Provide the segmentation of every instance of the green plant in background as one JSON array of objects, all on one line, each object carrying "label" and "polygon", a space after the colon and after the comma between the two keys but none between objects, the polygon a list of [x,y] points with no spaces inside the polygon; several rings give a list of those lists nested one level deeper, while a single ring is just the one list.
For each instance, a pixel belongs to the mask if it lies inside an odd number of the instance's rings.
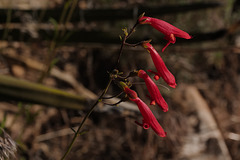
[{"label": "green plant in background", "polygon": [[[0,159],[7,159],[14,158],[17,150],[16,143],[12,139],[4,130],[6,125],[7,117],[7,112],[4,112],[3,120],[0,123]],[[12,16],[12,8],[9,7],[7,11],[7,16],[4,31],[2,36],[2,40],[6,40],[8,37],[9,29]],[[2,49],[1,48],[0,51],[0,55],[2,51]]]},{"label": "green plant in background", "polygon": [[[31,102],[38,101],[37,103],[44,101],[46,102],[47,98],[40,99],[48,94],[50,94],[48,103],[49,105],[53,105],[56,101],[60,102],[55,98],[63,97],[59,99],[64,99],[64,102],[57,104],[59,108],[59,106],[70,107],[74,106],[79,109],[81,105],[83,99],[80,97],[74,96],[68,93],[56,90],[35,84],[31,84],[27,82],[20,82],[19,80],[6,76],[1,75],[0,80],[1,92],[0,94],[2,98],[6,97],[25,101],[27,98]],[[49,21],[54,25],[54,34],[49,47],[48,56],[45,64],[46,68],[42,73],[42,74],[39,78],[38,82],[41,83],[48,75],[51,70],[55,65],[58,61],[56,53],[56,48],[63,43],[69,37],[71,33],[66,33],[65,29],[67,24],[70,20],[72,16],[73,12],[77,5],[78,0],[69,0],[65,2],[63,11],[62,11],[59,23],[54,19],[51,18]],[[14,123],[19,115],[23,115],[26,119],[26,123],[23,125],[27,125],[33,123],[41,110],[39,110],[36,112],[31,112],[32,103],[26,103],[18,102],[18,111],[12,123]],[[12,8],[7,9],[7,15],[5,27],[2,37],[3,41],[8,38],[9,28],[12,17]],[[21,137],[24,132],[24,127],[20,132],[19,137],[17,141],[21,149],[25,150],[26,146],[21,142]],[[4,128],[6,123],[7,113],[5,113],[2,121],[0,127]],[[29,95],[25,95],[22,93],[30,93]],[[42,93],[38,92],[42,89]],[[35,99],[33,95],[36,95]],[[24,91],[26,89],[29,91]],[[2,134],[2,129],[0,131]],[[69,104],[69,102],[73,104]]]},{"label": "green plant in background", "polygon": [[44,70],[39,78],[38,82],[42,82],[48,75],[50,72],[52,67],[57,63],[58,59],[56,58],[57,54],[56,50],[58,46],[62,44],[69,38],[72,33],[73,32],[66,33],[66,26],[69,22],[77,5],[78,0],[69,0],[65,2],[63,10],[60,17],[59,24],[56,19],[51,18],[49,19],[50,23],[52,23],[54,27],[54,34],[51,41],[50,42],[48,53],[48,56],[46,62],[46,69]]},{"label": "green plant in background", "polygon": [[219,52],[215,52],[211,54],[209,54],[207,58],[208,58],[208,63],[213,65],[214,66],[218,69],[221,70],[224,62],[224,53],[221,51],[217,51]]}]

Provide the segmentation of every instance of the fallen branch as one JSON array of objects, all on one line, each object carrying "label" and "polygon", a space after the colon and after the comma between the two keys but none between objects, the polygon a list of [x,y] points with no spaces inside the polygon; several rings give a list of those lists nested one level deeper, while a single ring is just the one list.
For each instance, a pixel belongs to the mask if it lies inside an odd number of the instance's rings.
[{"label": "fallen branch", "polygon": [[0,75],[0,99],[3,100],[9,100],[22,101],[30,103],[34,103],[41,104],[49,106],[53,106],[68,109],[83,109],[85,104],[86,100],[87,99],[82,96],[80,96],[74,95],[64,91],[52,88],[39,84],[17,79],[9,76],[4,75]]}]

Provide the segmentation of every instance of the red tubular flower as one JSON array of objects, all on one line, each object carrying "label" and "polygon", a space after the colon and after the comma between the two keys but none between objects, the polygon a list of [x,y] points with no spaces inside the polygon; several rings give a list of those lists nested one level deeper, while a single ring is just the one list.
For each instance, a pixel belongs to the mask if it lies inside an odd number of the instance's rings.
[{"label": "red tubular flower", "polygon": [[172,74],[167,68],[164,62],[158,53],[149,42],[145,42],[142,44],[144,48],[146,48],[149,52],[152,58],[154,64],[158,72],[154,72],[150,70],[147,70],[150,72],[154,74],[155,74],[155,75],[154,79],[157,80],[160,78],[158,77],[162,77],[167,84],[171,87],[175,88],[176,86],[175,78]]},{"label": "red tubular flower", "polygon": [[147,74],[145,71],[141,70],[138,71],[138,76],[144,80],[151,97],[151,103],[149,104],[154,105],[155,105],[155,103],[160,107],[161,107],[164,112],[168,111],[168,105],[162,96],[157,86]]},{"label": "red tubular flower", "polygon": [[150,126],[155,132],[155,133],[161,137],[165,137],[166,135],[166,133],[158,122],[154,115],[153,114],[148,106],[138,97],[136,92],[130,89],[125,85],[124,86],[121,84],[123,87],[125,92],[128,96],[130,100],[136,103],[143,117],[142,124],[137,122],[136,123],[141,126],[145,129],[148,129]]},{"label": "red tubular flower", "polygon": [[166,36],[164,37],[168,42],[165,46],[164,48],[163,46],[162,53],[170,43],[174,44],[176,42],[176,38],[174,37],[178,37],[186,39],[190,39],[192,38],[189,34],[184,31],[183,31],[168,23],[162,20],[150,17],[142,16],[144,17],[139,18],[138,21],[141,24],[149,24],[156,29],[161,32]]}]

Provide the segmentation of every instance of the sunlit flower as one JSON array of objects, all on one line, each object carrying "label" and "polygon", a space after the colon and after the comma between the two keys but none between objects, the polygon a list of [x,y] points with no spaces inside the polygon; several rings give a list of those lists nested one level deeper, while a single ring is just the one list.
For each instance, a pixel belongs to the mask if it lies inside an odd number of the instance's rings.
[{"label": "sunlit flower", "polygon": [[166,135],[166,133],[158,122],[154,115],[153,114],[148,106],[138,97],[136,92],[130,89],[125,85],[120,84],[123,86],[124,90],[124,91],[128,96],[130,100],[136,103],[143,117],[142,124],[138,122],[136,122],[137,124],[141,126],[145,129],[148,129],[150,126],[155,132],[155,133],[161,137],[165,137]]},{"label": "sunlit flower", "polygon": [[168,23],[162,20],[150,17],[143,16],[138,19],[138,22],[141,24],[149,24],[156,29],[164,34],[165,36],[164,38],[169,42],[163,47],[162,52],[163,52],[170,43],[174,44],[176,41],[176,37],[178,37],[186,39],[190,39],[192,38],[189,34],[184,31],[183,31]]},{"label": "sunlit flower", "polygon": [[167,84],[171,87],[175,88],[176,87],[176,83],[175,78],[172,74],[167,68],[164,62],[158,53],[149,42],[145,42],[141,45],[148,50],[152,58],[154,64],[157,70],[157,72],[156,72],[149,70],[148,71],[154,74],[155,74],[154,80],[158,80],[161,76]]},{"label": "sunlit flower", "polygon": [[141,70],[138,71],[138,76],[144,80],[151,97],[150,96],[151,100],[151,104],[150,102],[151,105],[155,105],[155,103],[160,107],[161,107],[164,112],[168,111],[168,106],[166,102],[162,96],[157,86],[147,74],[145,71]]}]

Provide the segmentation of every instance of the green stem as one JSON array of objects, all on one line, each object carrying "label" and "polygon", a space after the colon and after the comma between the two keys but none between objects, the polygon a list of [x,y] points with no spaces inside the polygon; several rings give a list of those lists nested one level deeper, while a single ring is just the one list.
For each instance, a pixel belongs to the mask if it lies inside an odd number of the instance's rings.
[{"label": "green stem", "polygon": [[51,64],[53,60],[57,53],[56,53],[57,41],[59,37],[60,31],[60,24],[61,26],[64,22],[64,20],[66,16],[70,3],[73,0],[69,0],[65,3],[64,8],[61,14],[59,22],[57,25],[57,27],[55,29],[54,35],[52,40],[51,40],[48,52],[48,56],[46,61],[47,61],[46,65],[46,69],[43,71],[38,80],[39,84],[40,83],[47,77],[51,70]]},{"label": "green stem", "polygon": [[71,2],[70,1],[72,0],[69,0],[65,3],[64,8],[59,21],[59,24],[63,24],[64,22],[65,16],[66,18],[67,11]]},{"label": "green stem", "polygon": [[69,13],[66,19],[65,24],[69,22],[77,5],[78,0],[73,0],[72,5],[70,9]]},{"label": "green stem", "polygon": [[[72,4],[69,12],[65,21],[65,26],[67,25],[67,24],[70,20],[77,5],[78,0],[72,0],[72,2],[71,0]],[[66,31],[64,26],[62,33],[61,32],[61,37],[65,34],[65,30]]]},{"label": "green stem", "polygon": [[69,146],[67,151],[65,153],[61,159],[62,160],[64,160],[71,150],[73,146],[73,145],[77,138],[84,124],[87,119],[91,114],[94,109],[97,105],[102,99],[104,95],[105,95],[109,88],[112,81],[112,79],[110,79],[110,80],[107,85],[107,86],[99,97],[88,112],[82,121],[77,130],[75,133],[75,134]]}]

